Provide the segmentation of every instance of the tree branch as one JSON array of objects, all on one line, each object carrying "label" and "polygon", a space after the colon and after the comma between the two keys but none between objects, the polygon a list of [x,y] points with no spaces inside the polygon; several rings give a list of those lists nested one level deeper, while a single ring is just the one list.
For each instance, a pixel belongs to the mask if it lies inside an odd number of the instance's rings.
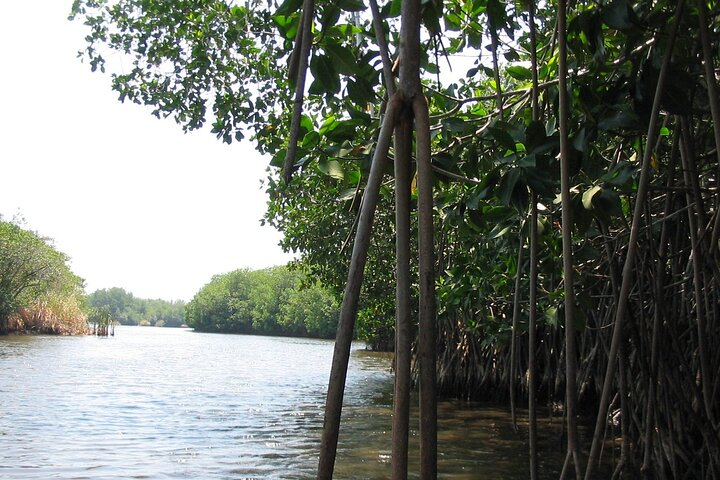
[{"label": "tree branch", "polygon": [[[312,43],[312,25],[314,13],[314,0],[304,0],[303,11],[301,18],[302,22],[299,26],[299,30],[296,39],[300,41],[299,58],[295,61],[291,56],[291,64],[296,61],[298,64],[297,71],[297,78],[294,98],[293,111],[290,128],[288,145],[283,168],[285,182],[288,184],[294,171],[294,165],[300,130],[300,124],[302,113],[306,78],[310,52]],[[298,44],[296,43],[293,56],[298,49]]]},{"label": "tree branch", "polygon": [[385,85],[389,97],[393,95],[396,89],[394,76],[392,70],[392,63],[390,59],[388,45],[385,36],[382,20],[377,3],[377,0],[370,0],[370,4],[373,20],[373,24],[382,62]]}]

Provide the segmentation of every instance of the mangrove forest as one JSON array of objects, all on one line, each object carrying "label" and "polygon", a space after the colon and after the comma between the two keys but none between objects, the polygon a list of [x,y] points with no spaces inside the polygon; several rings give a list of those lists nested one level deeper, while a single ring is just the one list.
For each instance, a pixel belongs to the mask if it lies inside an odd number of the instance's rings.
[{"label": "mangrove forest", "polygon": [[336,330],[340,307],[335,297],[316,282],[310,284],[301,272],[280,266],[254,271],[243,269],[214,276],[210,282],[203,287],[185,307],[187,324],[196,331],[209,332],[291,336],[296,337],[333,338]]},{"label": "mangrove forest", "polygon": [[[497,0],[320,0],[248,1],[75,0],[71,17],[87,27],[80,55],[92,70],[107,71],[120,100],[149,106],[156,117],[172,117],[185,131],[207,127],[227,144],[248,138],[271,165],[264,185],[270,198],[264,221],[283,233],[282,247],[299,255],[296,267],[329,290],[341,302],[317,473],[319,479],[333,478],[350,343],[357,336],[394,349],[392,479],[408,478],[409,402],[419,398],[420,479],[437,478],[437,398],[443,396],[504,402],[511,411],[527,408],[528,479],[537,476],[536,418],[541,407],[556,409],[565,421],[563,478],[593,478],[613,450],[616,478],[720,478],[720,253],[720,101],[718,93],[720,54],[720,3],[705,0],[507,1]],[[219,278],[187,306],[199,323],[202,301],[233,278]],[[579,442],[578,417],[590,416],[595,429],[588,444]],[[124,69],[105,59],[122,56]],[[616,434],[618,451],[606,444]]]}]

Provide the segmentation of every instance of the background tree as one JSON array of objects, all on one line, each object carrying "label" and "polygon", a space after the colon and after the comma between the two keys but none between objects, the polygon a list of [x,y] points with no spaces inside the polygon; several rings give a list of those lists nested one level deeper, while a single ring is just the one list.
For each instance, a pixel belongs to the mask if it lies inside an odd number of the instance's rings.
[{"label": "background tree", "polygon": [[99,289],[87,296],[87,305],[92,308],[101,310],[108,313],[113,320],[124,325],[147,325],[173,327],[179,327],[185,323],[184,317],[185,303],[181,301],[169,301],[158,299],[141,299],[119,287],[115,287],[108,289]]},{"label": "background tree", "polygon": [[225,274],[214,276],[210,283],[204,286],[186,306],[186,322],[197,331],[272,335],[305,336],[321,338],[330,338],[334,335],[338,316],[338,305],[333,295],[316,282],[306,282],[306,277],[300,272],[283,266],[254,271],[242,269]]},{"label": "background tree", "polygon": [[22,228],[17,224],[0,219],[0,334],[6,334],[10,330],[36,330],[48,333],[84,333],[87,327],[82,309],[83,303],[82,293],[83,280],[73,274],[68,265],[69,257],[55,249],[50,239],[42,237],[36,233]]}]

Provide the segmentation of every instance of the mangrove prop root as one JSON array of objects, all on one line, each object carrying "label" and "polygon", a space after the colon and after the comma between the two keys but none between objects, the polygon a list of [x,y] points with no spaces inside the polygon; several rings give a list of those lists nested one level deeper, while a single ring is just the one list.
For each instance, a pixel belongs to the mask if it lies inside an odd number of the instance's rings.
[{"label": "mangrove prop root", "polygon": [[345,384],[355,321],[357,316],[360,290],[362,282],[374,217],[394,126],[402,103],[397,95],[390,99],[378,140],[365,193],[355,238],[346,287],[344,292],[337,332],[326,402],[324,426],[321,444],[318,472],[318,480],[330,480],[333,475],[336,454]]}]

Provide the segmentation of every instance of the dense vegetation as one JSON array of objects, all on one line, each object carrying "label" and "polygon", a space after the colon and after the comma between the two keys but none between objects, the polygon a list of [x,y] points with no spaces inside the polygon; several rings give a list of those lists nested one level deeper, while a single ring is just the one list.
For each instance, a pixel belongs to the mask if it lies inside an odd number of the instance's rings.
[{"label": "dense vegetation", "polygon": [[50,239],[43,237],[12,222],[4,221],[0,216],[0,335],[16,331],[63,334],[80,334],[87,333],[86,315],[83,310],[83,280],[75,275],[68,266],[69,257],[55,248]]},{"label": "dense vegetation", "polygon": [[158,299],[146,299],[138,298],[121,288],[115,287],[114,288],[97,290],[87,296],[87,305],[91,309],[90,322],[97,316],[107,315],[114,321],[124,325],[133,325],[165,327],[181,327],[185,322],[184,316],[185,308],[185,303],[181,301],[169,301]]},{"label": "dense vegetation", "polygon": [[187,324],[198,331],[330,338],[334,336],[339,312],[337,302],[334,297],[317,283],[306,284],[304,274],[281,266],[262,270],[252,271],[243,269],[216,276],[196,294],[186,307]]},{"label": "dense vegetation", "polygon": [[[629,478],[717,478],[720,474],[720,351],[711,347],[720,344],[720,195],[720,109],[717,90],[720,40],[720,14],[717,3],[614,0],[607,2],[505,2],[500,0],[390,1],[380,6],[355,0],[292,0],[231,5],[221,0],[197,0],[172,4],[157,0],[126,0],[110,3],[78,0],[73,10],[89,27],[85,59],[101,70],[108,50],[125,52],[135,67],[112,77],[121,99],[152,105],[157,116],[172,116],[186,129],[200,128],[212,111],[214,133],[228,143],[250,132],[260,151],[274,157],[267,185],[271,198],[266,219],[285,234],[284,247],[300,252],[303,270],[337,292],[345,290],[341,331],[352,330],[357,315],[359,329],[377,337],[395,333],[402,342],[406,315],[414,320],[413,334],[420,336],[420,359],[431,359],[420,387],[435,383],[443,394],[512,401],[521,393],[531,406],[530,446],[536,400],[563,403],[567,421],[568,476],[591,478],[599,457],[609,418],[621,419],[623,441],[616,474]],[[575,413],[583,406],[598,415],[591,452],[579,452]],[[423,455],[424,478],[433,478],[433,453]],[[355,295],[365,272],[359,314]],[[410,307],[406,296],[421,297],[421,308]],[[412,266],[402,259],[418,255],[422,265]],[[323,455],[334,448],[324,436]],[[397,306],[399,329],[391,323]]]}]

